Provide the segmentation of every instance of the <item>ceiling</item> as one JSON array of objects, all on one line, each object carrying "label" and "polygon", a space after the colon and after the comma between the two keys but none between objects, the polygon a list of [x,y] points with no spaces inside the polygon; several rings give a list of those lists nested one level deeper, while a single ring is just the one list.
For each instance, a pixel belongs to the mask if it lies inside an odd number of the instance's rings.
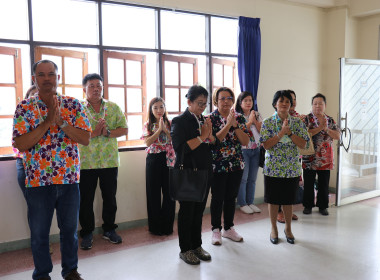
[{"label": "ceiling", "polygon": [[299,3],[312,6],[323,8],[329,8],[346,5],[348,4],[348,0],[286,0],[284,1]]}]

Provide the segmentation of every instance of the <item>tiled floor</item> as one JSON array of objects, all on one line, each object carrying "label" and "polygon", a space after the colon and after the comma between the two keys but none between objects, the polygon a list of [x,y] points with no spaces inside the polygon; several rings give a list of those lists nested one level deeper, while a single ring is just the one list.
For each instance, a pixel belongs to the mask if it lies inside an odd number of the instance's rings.
[{"label": "tiled floor", "polygon": [[[223,239],[223,246],[211,246],[210,215],[204,217],[203,247],[212,254],[212,262],[203,262],[197,266],[186,265],[178,256],[179,250],[177,236],[157,237],[149,234],[146,227],[120,231],[124,241],[121,245],[110,244],[99,236],[95,236],[93,249],[88,251],[79,250],[79,271],[86,280],[109,279],[117,280],[134,279],[162,279],[166,280],[195,279],[279,279],[305,280],[312,279],[330,279],[337,280],[341,279],[376,280],[380,279],[380,197],[365,201],[336,208],[330,207],[330,216],[322,217],[315,208],[312,215],[303,215],[299,204],[295,208],[295,213],[299,216],[299,220],[293,223],[293,232],[296,238],[296,245],[287,244],[283,232],[284,225],[279,224],[280,242],[277,246],[269,242],[270,226],[266,204],[259,205],[263,212],[259,214],[247,215],[237,210],[235,219],[237,231],[245,238],[242,244]],[[33,264],[30,249],[16,251],[0,254],[0,280],[16,280],[31,279]],[[60,279],[60,263],[59,244],[53,244],[54,250],[53,258],[54,268],[51,275],[52,279]]]}]

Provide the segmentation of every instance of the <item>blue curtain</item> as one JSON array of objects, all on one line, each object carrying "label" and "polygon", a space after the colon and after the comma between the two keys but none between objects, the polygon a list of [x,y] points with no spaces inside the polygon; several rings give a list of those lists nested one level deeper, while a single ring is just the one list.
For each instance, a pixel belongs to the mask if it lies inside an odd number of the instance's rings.
[{"label": "blue curtain", "polygon": [[241,91],[248,91],[252,93],[254,98],[254,107],[257,111],[257,94],[259,79],[260,68],[261,50],[261,41],[260,22],[260,18],[255,18],[239,17],[238,51],[238,72]]}]

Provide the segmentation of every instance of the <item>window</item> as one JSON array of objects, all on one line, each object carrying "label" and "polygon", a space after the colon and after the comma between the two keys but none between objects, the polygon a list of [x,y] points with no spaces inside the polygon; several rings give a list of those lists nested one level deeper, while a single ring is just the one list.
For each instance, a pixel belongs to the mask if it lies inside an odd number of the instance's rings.
[{"label": "window", "polygon": [[21,101],[23,96],[22,91],[23,91],[22,80],[21,55],[21,49],[18,48],[0,47],[0,100],[1,98],[0,107],[0,135],[3,135],[0,139],[0,154],[11,154],[12,150],[11,145],[13,116],[17,103]]},{"label": "window", "polygon": [[40,41],[60,42],[82,44],[98,44],[98,22],[97,3],[93,1],[63,0],[32,0],[33,22],[33,32],[35,40]]},{"label": "window", "polygon": [[168,114],[172,117],[179,114],[185,110],[187,106],[187,100],[185,95],[190,87],[198,82],[198,60],[195,58],[180,56],[164,55],[162,56],[163,64],[162,62],[163,68],[163,82],[162,80],[164,90],[163,97],[165,101]]},{"label": "window", "polygon": [[155,47],[155,11],[152,9],[148,9],[108,4],[103,4],[102,7],[103,33],[103,44],[110,46],[123,46],[130,47],[153,48]]},{"label": "window", "polygon": [[139,140],[142,134],[142,129],[144,118],[146,114],[146,56],[142,55],[109,51],[104,51],[104,97],[109,100],[114,102],[121,108],[125,115],[128,123],[128,135],[118,138],[119,146],[132,145],[138,145],[143,143],[143,141]]},{"label": "window", "polygon": [[70,50],[53,49],[49,48],[39,47],[35,47],[35,55],[36,61],[43,59],[48,59],[56,63],[58,67],[58,74],[60,75],[59,88],[62,95],[64,95],[76,98],[80,100],[84,99],[84,94],[82,84],[82,80],[84,76],[88,73],[88,54],[85,52],[81,52]]},{"label": "window", "polygon": [[218,88],[221,87],[228,87],[232,89],[234,91],[236,90],[235,86],[236,66],[235,68],[236,63],[235,62],[230,60],[217,58],[213,57],[212,60],[213,86],[212,84],[213,91]]},{"label": "window", "polygon": [[[147,106],[152,98],[158,96],[165,98],[170,119],[183,112],[187,106],[186,92],[194,84],[201,84],[211,93],[214,88],[224,85],[236,89],[238,85],[236,61],[237,53],[237,34],[238,20],[234,18],[134,4],[121,1],[84,0],[14,0],[0,2],[0,50],[11,49],[16,50],[19,59],[16,64],[11,55],[0,53],[0,95],[5,97],[0,107],[0,156],[11,153],[11,135],[12,119],[15,107],[31,84],[31,64],[40,59],[50,59],[57,64],[60,76],[59,93],[80,99],[84,98],[81,82],[84,75],[88,73],[98,73],[104,77],[104,97],[118,104],[122,109],[127,119],[129,128],[128,135],[118,139],[119,146],[143,145],[141,138],[143,124],[146,120]],[[205,112],[209,112],[212,108],[208,106]]]}]

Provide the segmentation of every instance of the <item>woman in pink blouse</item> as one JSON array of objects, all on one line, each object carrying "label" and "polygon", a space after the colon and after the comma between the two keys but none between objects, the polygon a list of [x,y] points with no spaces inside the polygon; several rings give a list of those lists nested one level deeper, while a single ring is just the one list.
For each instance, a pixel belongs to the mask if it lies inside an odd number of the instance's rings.
[{"label": "woman in pink blouse", "polygon": [[[167,117],[164,99],[156,97],[150,101],[149,106],[148,120],[144,125],[143,139],[147,146],[146,171],[146,191],[148,219],[148,225],[150,233],[157,235],[169,235],[173,233],[173,227],[175,212],[175,201],[171,200],[169,193],[169,170],[168,166],[174,166],[175,155],[171,141],[170,130],[170,123]],[[162,203],[161,200],[161,192],[162,194]]]}]

